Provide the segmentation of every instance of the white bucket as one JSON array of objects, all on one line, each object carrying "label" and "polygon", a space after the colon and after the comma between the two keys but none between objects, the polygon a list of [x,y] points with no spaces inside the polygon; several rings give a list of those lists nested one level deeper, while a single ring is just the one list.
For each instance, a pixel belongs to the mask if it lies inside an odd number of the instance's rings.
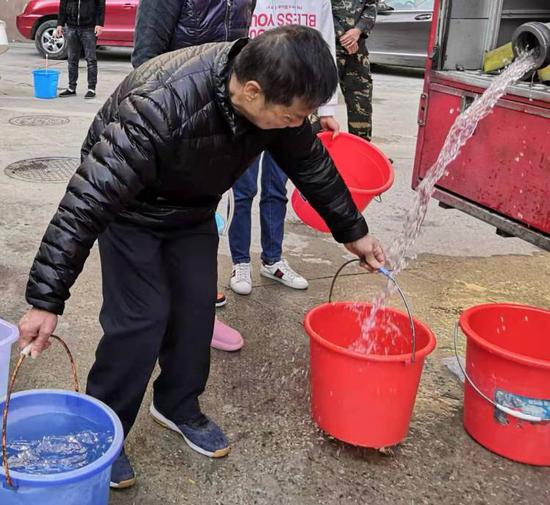
[{"label": "white bucket", "polygon": [[9,46],[8,38],[7,37],[6,26],[4,22],[0,20],[0,55],[8,50]]},{"label": "white bucket", "polygon": [[3,401],[7,393],[8,380],[9,376],[9,368],[11,348],[12,344],[18,339],[18,331],[15,326],[0,319],[0,401]]}]

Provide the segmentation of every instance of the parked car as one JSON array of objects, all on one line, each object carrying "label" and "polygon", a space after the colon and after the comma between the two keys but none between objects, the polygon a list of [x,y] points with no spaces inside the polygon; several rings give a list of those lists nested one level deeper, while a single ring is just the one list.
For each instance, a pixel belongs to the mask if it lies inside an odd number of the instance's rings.
[{"label": "parked car", "polygon": [[0,20],[0,54],[1,54],[5,52],[9,49],[9,44],[6,30],[6,26],[4,21]]},{"label": "parked car", "polygon": [[424,67],[426,62],[428,41],[433,14],[434,0],[384,0],[379,3],[378,14],[375,26],[367,41],[371,62],[381,64],[420,67]]},{"label": "parked car", "polygon": [[[56,27],[60,4],[59,0],[30,0],[25,7],[24,12],[17,17],[17,27],[20,33],[28,39],[35,40],[35,44],[38,50],[43,56],[47,55],[52,59],[63,59],[67,57],[67,48],[63,37],[57,38],[53,36]],[[135,21],[139,0],[106,0],[104,31],[98,39],[98,46],[132,46]]]}]

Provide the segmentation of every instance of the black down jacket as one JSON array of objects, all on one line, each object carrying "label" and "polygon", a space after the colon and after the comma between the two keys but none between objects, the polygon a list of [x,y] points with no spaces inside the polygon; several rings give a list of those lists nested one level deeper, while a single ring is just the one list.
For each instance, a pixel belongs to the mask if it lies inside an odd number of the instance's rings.
[{"label": "black down jacket", "polygon": [[58,25],[64,26],[66,24],[71,27],[84,27],[86,28],[104,25],[105,5],[105,0],[61,0],[58,21]]},{"label": "black down jacket", "polygon": [[134,39],[134,50],[132,56],[132,65],[136,68],[150,59],[166,52],[192,46],[215,42],[234,41],[247,36],[256,0],[141,0],[137,17]]},{"label": "black down jacket", "polygon": [[111,221],[129,222],[144,228],[169,230],[211,219],[221,197],[262,151],[268,150],[280,166],[326,221],[338,242],[355,241],[368,233],[367,225],[353,202],[347,189],[322,145],[314,135],[308,120],[299,128],[262,130],[235,114],[229,99],[227,86],[232,60],[248,41],[240,40],[233,43],[219,43],[184,49],[157,57],[130,74],[107,101],[94,120],[82,149],[82,163],[69,183],[65,194],[46,231],[31,270],[27,288],[27,301],[35,307],[61,314],[70,289],[80,272],[94,242]]}]

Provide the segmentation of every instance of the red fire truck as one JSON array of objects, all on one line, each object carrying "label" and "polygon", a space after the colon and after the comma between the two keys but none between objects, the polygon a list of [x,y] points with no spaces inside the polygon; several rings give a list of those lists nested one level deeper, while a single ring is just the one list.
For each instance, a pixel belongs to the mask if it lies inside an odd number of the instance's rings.
[{"label": "red fire truck", "polygon": [[[448,168],[447,174],[438,182],[434,195],[442,207],[458,209],[495,226],[498,234],[505,236],[516,236],[550,251],[550,83],[530,79],[512,85],[490,115],[480,122],[473,136],[462,150],[459,156]],[[489,86],[496,73],[483,73],[484,55],[516,38],[526,23],[539,22],[540,34],[528,30],[523,34],[532,47],[537,47],[537,59],[541,66],[550,64],[550,23],[550,3],[546,0],[436,0],[430,38],[423,93],[421,97],[418,118],[419,127],[412,186],[416,187],[436,160],[449,130],[457,115],[466,109]]]}]

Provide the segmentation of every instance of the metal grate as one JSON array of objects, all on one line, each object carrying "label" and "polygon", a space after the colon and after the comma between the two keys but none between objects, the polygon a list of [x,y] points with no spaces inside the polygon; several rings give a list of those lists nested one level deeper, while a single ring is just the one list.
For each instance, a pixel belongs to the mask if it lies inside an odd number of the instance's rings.
[{"label": "metal grate", "polygon": [[5,172],[7,176],[16,179],[31,182],[66,182],[73,175],[80,164],[79,158],[61,157],[49,157],[47,158],[35,158],[23,160],[13,163],[6,167]]},{"label": "metal grate", "polygon": [[69,117],[46,115],[31,115],[27,116],[21,116],[10,119],[9,123],[16,126],[32,127],[36,126],[40,127],[45,126],[60,126],[68,124],[70,121]]}]

